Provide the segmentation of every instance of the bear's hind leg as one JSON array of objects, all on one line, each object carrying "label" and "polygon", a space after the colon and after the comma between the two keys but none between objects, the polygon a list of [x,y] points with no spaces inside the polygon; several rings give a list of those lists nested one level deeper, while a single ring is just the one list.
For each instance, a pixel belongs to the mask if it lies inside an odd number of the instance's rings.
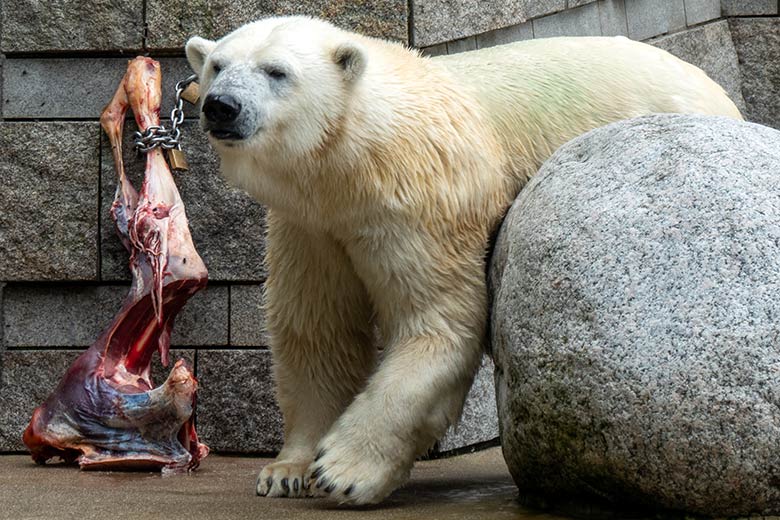
[{"label": "bear's hind leg", "polygon": [[257,495],[299,497],[307,495],[308,484],[304,479],[305,473],[314,456],[317,443],[362,388],[375,363],[376,352],[371,333],[371,306],[364,287],[355,274],[349,259],[340,245],[328,235],[308,232],[268,212],[267,258],[269,274],[266,286],[266,313],[274,364],[274,372],[278,401],[284,417],[284,446],[275,462],[265,466],[258,477]]}]

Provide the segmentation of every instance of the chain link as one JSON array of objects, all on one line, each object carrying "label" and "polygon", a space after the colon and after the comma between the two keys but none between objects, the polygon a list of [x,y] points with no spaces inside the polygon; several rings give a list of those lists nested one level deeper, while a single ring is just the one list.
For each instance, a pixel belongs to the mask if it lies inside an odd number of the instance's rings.
[{"label": "chain link", "polygon": [[143,133],[139,131],[134,132],[134,149],[141,153],[147,153],[151,150],[157,147],[165,149],[181,149],[180,139],[181,135],[180,126],[184,120],[184,115],[182,94],[189,84],[193,83],[197,78],[196,74],[191,76],[181,81],[176,84],[175,104],[170,115],[171,127],[170,131],[163,126],[150,126]]}]

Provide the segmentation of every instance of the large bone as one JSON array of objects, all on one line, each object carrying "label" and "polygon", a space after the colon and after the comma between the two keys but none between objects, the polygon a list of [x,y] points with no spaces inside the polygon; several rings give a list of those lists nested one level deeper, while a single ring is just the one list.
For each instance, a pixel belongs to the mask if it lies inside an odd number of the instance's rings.
[{"label": "large bone", "polygon": [[42,464],[56,455],[68,462],[77,461],[83,469],[161,468],[165,471],[183,471],[196,468],[209,449],[199,442],[192,419],[197,383],[190,369],[183,360],[177,361],[168,378],[161,386],[154,388],[149,375],[153,352],[158,351],[163,364],[167,366],[171,331],[175,316],[192,294],[206,286],[207,271],[193,244],[183,204],[161,149],[155,148],[146,155],[145,179],[139,195],[125,174],[122,158],[122,127],[128,107],[132,109],[141,131],[159,124],[161,95],[159,62],[140,56],[129,63],[127,72],[114,97],[102,113],[101,122],[111,144],[118,180],[117,190],[111,211],[119,236],[130,254],[131,288],[118,314],[93,345],[73,363],[53,393],[35,411],[23,438],[36,462]]}]

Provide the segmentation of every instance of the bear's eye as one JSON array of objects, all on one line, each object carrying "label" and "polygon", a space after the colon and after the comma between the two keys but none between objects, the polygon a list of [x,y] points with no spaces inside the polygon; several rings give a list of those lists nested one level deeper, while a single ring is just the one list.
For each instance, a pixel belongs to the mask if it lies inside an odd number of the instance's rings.
[{"label": "bear's eye", "polygon": [[275,80],[283,80],[287,78],[286,72],[280,68],[270,66],[265,68],[265,73],[271,78]]},{"label": "bear's eye", "polygon": [[214,63],[213,62],[212,67],[213,73],[216,75],[220,73],[222,71],[222,67],[220,64]]}]

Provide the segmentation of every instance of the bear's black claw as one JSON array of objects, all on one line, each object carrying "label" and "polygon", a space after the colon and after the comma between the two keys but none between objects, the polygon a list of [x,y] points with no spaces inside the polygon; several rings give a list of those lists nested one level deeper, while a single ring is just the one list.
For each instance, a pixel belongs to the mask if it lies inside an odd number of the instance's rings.
[{"label": "bear's black claw", "polygon": [[268,490],[266,494],[270,492],[273,484],[273,478],[269,476],[266,481],[267,486]]},{"label": "bear's black claw", "polygon": [[335,485],[336,484],[332,483],[328,485],[324,490],[325,493],[330,493],[335,489]]},{"label": "bear's black claw", "polygon": [[313,480],[317,478],[320,474],[322,470],[322,467],[316,467],[310,476],[310,479]]},{"label": "bear's black claw", "polygon": [[348,496],[353,490],[355,485],[351,484],[343,491],[344,496]]},{"label": "bear's black claw", "polygon": [[281,481],[281,485],[284,491],[288,493],[289,493],[290,488],[289,487],[289,483],[288,478],[283,478]]},{"label": "bear's black claw", "polygon": [[323,448],[319,450],[314,459],[315,462],[321,459],[324,455],[326,450]]},{"label": "bear's black claw", "polygon": [[296,494],[299,490],[299,482],[297,478],[296,477],[293,481],[293,489]]},{"label": "bear's black claw", "polygon": [[315,487],[318,489],[328,484],[328,479],[321,477],[322,478],[318,479],[316,483],[315,482]]}]

